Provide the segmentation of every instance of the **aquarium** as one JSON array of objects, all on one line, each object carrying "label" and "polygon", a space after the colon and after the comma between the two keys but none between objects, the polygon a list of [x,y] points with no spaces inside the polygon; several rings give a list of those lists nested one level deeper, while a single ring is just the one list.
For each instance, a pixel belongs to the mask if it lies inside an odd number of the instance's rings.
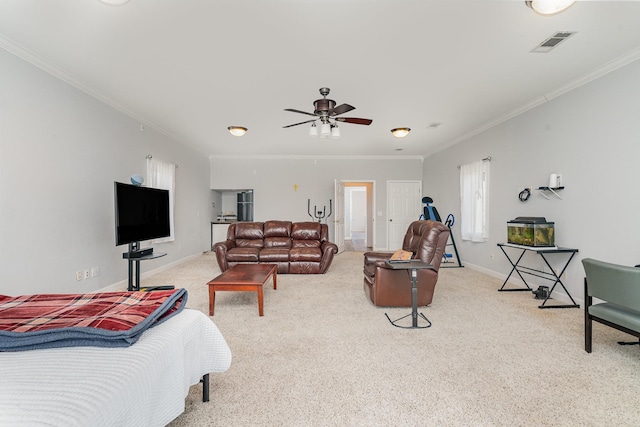
[{"label": "aquarium", "polygon": [[554,222],[549,222],[543,217],[518,217],[513,220],[507,222],[507,227],[508,243],[527,246],[542,247],[555,247],[554,230]]}]

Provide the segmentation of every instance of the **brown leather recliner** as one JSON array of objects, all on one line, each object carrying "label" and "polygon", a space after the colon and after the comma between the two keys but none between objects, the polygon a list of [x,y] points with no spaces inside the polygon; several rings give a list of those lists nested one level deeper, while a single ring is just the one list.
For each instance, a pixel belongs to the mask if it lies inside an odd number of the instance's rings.
[{"label": "brown leather recliner", "polygon": [[214,250],[219,267],[222,272],[237,264],[265,263],[276,264],[278,274],[325,274],[338,250],[336,245],[328,240],[328,225],[315,222],[296,222],[276,220],[261,222],[239,222],[230,224],[227,233],[227,239],[214,245]]},{"label": "brown leather recliner", "polygon": [[[414,253],[412,258],[431,264],[434,269],[421,269],[417,271],[418,305],[425,306],[431,304],[438,275],[440,265],[450,233],[449,228],[440,222],[428,220],[426,221],[416,221],[409,225],[403,244],[403,249]],[[364,257],[364,291],[374,305],[386,307],[411,307],[411,281],[410,270],[394,270],[387,267],[385,263],[391,256],[393,252],[365,252]]]}]

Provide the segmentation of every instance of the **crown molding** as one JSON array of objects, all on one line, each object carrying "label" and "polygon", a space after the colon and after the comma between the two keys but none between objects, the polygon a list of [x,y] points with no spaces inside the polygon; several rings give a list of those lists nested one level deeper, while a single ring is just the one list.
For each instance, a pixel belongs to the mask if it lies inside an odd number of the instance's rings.
[{"label": "crown molding", "polygon": [[243,160],[247,159],[266,160],[341,160],[418,160],[423,161],[425,156],[419,155],[399,155],[397,156],[389,155],[308,155],[210,155],[209,160]]},{"label": "crown molding", "polygon": [[436,151],[427,155],[427,157],[466,140],[500,124],[518,116],[532,109],[553,99],[569,92],[640,59],[640,48],[636,48],[628,53],[606,63],[595,70],[551,92],[539,96],[509,112],[451,141],[447,144]]},{"label": "crown molding", "polygon": [[[640,47],[607,63],[595,70],[553,91],[541,95],[503,115],[461,136],[450,141],[432,152],[428,152],[419,156],[281,156],[226,156],[211,155],[210,159],[216,158],[227,159],[244,159],[248,158],[261,159],[329,159],[335,160],[342,159],[353,160],[418,159],[422,161],[427,157],[466,140],[496,126],[520,115],[525,112],[601,77],[640,59]],[[0,48],[7,51],[93,97],[141,123],[173,139],[178,139],[175,135],[163,128],[141,117],[99,92],[91,88],[65,71],[0,34]]]},{"label": "crown molding", "polygon": [[0,48],[1,48],[35,66],[59,79],[93,97],[132,118],[144,125],[174,139],[178,139],[175,136],[165,129],[145,119],[124,107],[103,94],[89,87],[73,76],[66,71],[52,64],[45,59],[22,47],[11,40],[0,34]]}]

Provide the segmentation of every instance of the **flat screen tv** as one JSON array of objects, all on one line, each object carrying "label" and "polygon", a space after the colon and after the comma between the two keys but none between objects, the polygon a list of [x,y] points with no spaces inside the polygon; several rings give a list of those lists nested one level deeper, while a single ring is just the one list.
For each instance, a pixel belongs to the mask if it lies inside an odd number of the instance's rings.
[{"label": "flat screen tv", "polygon": [[165,190],[114,182],[115,216],[115,230],[116,246],[170,236],[169,203],[169,191]]}]

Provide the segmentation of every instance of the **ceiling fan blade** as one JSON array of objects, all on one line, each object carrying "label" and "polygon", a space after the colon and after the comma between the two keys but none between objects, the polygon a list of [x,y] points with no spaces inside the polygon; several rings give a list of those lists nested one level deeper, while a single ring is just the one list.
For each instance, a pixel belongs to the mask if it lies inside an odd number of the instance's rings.
[{"label": "ceiling fan blade", "polygon": [[310,115],[315,117],[316,115],[312,113],[310,113],[303,111],[295,109],[284,109],[284,111],[294,112],[302,114]]},{"label": "ceiling fan blade", "polygon": [[337,117],[339,118],[335,118],[336,121],[354,124],[365,125],[369,125],[372,123],[372,119],[357,118]]},{"label": "ceiling fan blade", "polygon": [[343,114],[350,111],[355,109],[356,108],[348,104],[342,104],[330,110],[329,115],[332,116]]},{"label": "ceiling fan blade", "polygon": [[312,119],[314,120],[309,120],[293,124],[289,125],[283,126],[283,128],[287,128],[299,125],[309,123],[314,122],[318,119]]}]

